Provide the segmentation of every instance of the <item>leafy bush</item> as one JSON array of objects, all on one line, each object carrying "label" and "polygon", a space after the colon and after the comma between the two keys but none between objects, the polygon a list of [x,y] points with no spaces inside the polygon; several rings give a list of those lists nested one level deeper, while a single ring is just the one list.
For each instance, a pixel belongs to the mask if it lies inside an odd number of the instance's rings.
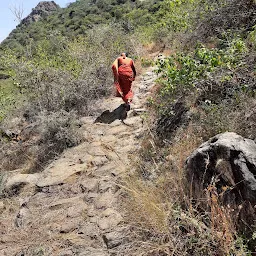
[{"label": "leafy bush", "polygon": [[16,85],[15,84],[14,85],[12,80],[8,79],[9,80],[0,80],[0,89],[1,87],[0,94],[0,122],[13,110],[21,105],[23,100],[24,100],[23,96],[20,92]]},{"label": "leafy bush", "polygon": [[238,32],[244,35],[246,35],[248,31],[250,31],[255,24],[256,18],[255,12],[256,8],[255,1],[249,0],[242,1],[238,0],[228,0],[224,1],[221,0],[219,4],[216,0],[217,8],[211,10],[205,19],[199,23],[198,27],[193,33],[197,41],[198,39],[203,40],[207,40],[212,37],[217,37],[221,39],[223,32],[232,31],[232,33]]},{"label": "leafy bush", "polygon": [[236,67],[239,63],[241,56],[241,54],[246,52],[246,47],[244,42],[240,39],[234,39],[227,48],[223,49],[216,49],[218,48],[208,49],[202,45],[198,45],[195,51],[191,54],[178,53],[165,59],[157,61],[158,67],[157,73],[161,73],[161,79],[158,80],[163,86],[161,92],[164,96],[164,94],[173,94],[181,85],[183,90],[189,89],[196,87],[198,80],[202,79],[206,79],[211,77],[211,73],[219,67],[232,69]]},{"label": "leafy bush", "polygon": [[73,112],[60,111],[53,113],[42,113],[40,117],[40,127],[37,128],[40,135],[39,139],[38,144],[35,148],[35,151],[32,150],[32,154],[33,164],[32,162],[29,172],[33,171],[37,172],[43,169],[45,165],[51,160],[56,157],[66,149],[78,145],[82,140],[82,134],[79,132],[77,124],[77,115]]},{"label": "leafy bush", "polygon": [[[158,69],[156,72],[161,75],[157,82],[161,85],[159,97],[169,98],[168,103],[171,99],[174,100],[194,93],[194,98],[200,97],[200,93],[203,93],[204,89],[201,81],[210,80],[214,80],[214,76],[219,72],[218,76],[218,80],[223,83],[229,79],[231,79],[237,69],[239,69],[242,64],[242,60],[247,52],[247,48],[243,40],[239,38],[235,38],[224,48],[220,49],[216,48],[209,49],[200,43],[192,53],[177,53],[167,58],[157,61]],[[165,110],[162,102],[159,108],[163,107],[161,111]]]},{"label": "leafy bush", "polygon": [[[16,56],[15,52],[10,50],[6,51],[1,57],[3,67],[10,73],[17,86],[14,88],[20,92],[22,99],[26,99],[23,108],[33,113],[32,123],[38,123],[38,127],[45,127],[43,130],[36,128],[34,130],[38,139],[27,148],[28,152],[24,156],[29,155],[29,159],[35,159],[28,165],[32,171],[39,171],[52,159],[67,147],[77,144],[81,138],[74,135],[77,128],[74,124],[74,120],[79,118],[82,115],[91,115],[99,110],[95,107],[97,102],[103,97],[108,96],[112,92],[113,80],[111,66],[114,59],[123,51],[129,51],[132,56],[135,52],[134,44],[129,44],[129,38],[124,33],[120,26],[97,26],[89,32],[86,37],[81,37],[74,40],[70,40],[62,36],[58,33],[54,33],[47,38],[37,43],[33,41],[27,56]],[[3,142],[3,151],[0,158],[5,160],[4,168],[9,170],[23,164],[28,160],[26,156],[16,163],[15,159],[23,149],[22,145],[13,146],[9,151],[10,155],[6,155],[6,150],[10,142]],[[8,129],[8,119],[4,120],[6,129]]]}]

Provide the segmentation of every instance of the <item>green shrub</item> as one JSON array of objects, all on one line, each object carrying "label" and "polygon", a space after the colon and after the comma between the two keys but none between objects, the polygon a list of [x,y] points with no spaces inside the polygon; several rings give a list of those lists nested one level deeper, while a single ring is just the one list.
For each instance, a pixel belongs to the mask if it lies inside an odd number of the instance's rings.
[{"label": "green shrub", "polygon": [[[221,48],[215,48],[209,49],[202,45],[198,45],[196,49],[191,53],[177,53],[167,58],[157,61],[158,69],[156,72],[160,74],[158,81],[160,87],[157,96],[149,103],[155,107],[158,117],[156,131],[159,136],[169,138],[174,136],[175,132],[190,123],[195,126],[199,136],[206,140],[219,133],[227,131],[232,131],[240,133],[247,137],[254,138],[252,128],[246,130],[246,127],[255,127],[253,119],[254,113],[251,114],[252,119],[244,120],[242,99],[247,98],[250,103],[251,108],[254,108],[253,98],[255,97],[255,79],[253,74],[252,65],[253,54],[248,54],[249,49],[246,46],[245,41],[240,38],[235,36],[232,40],[222,39],[219,44]],[[243,119],[243,125],[237,125],[242,123],[238,121],[238,118]]]},{"label": "green shrub", "polygon": [[[3,160],[3,167],[9,170],[26,164],[28,160],[27,158],[32,159],[32,164],[27,164],[29,171],[39,171],[52,159],[66,148],[77,144],[81,139],[77,133],[77,129],[75,119],[82,115],[90,115],[98,111],[95,107],[97,101],[103,97],[108,96],[112,92],[113,78],[111,66],[115,58],[123,51],[129,51],[132,56],[135,51],[132,44],[129,44],[129,37],[125,35],[121,27],[104,25],[95,27],[85,36],[72,40],[62,36],[57,32],[52,33],[48,38],[37,42],[32,41],[31,45],[30,54],[26,56],[17,56],[14,51],[8,50],[1,57],[2,65],[10,74],[18,86],[14,87],[26,101],[19,108],[33,112],[33,118],[28,122],[37,123],[43,129],[34,128],[34,132],[39,140],[34,141],[23,153],[24,157],[17,159],[23,149],[17,145],[10,146],[10,142],[2,142],[1,149],[0,160]],[[7,98],[1,97],[0,102],[6,105]],[[7,130],[10,125],[6,117],[4,121]],[[4,116],[7,116],[9,109],[6,109]],[[8,98],[11,104],[13,100]],[[11,147],[7,153],[7,147]],[[23,123],[18,125],[23,126]]]},{"label": "green shrub", "polygon": [[230,44],[226,48],[222,49],[215,48],[209,49],[204,46],[200,44],[197,47],[194,52],[188,54],[180,53],[175,54],[165,59],[157,60],[158,69],[156,72],[162,75],[158,81],[162,85],[160,93],[164,97],[167,95],[176,98],[176,92],[183,92],[190,91],[194,88],[196,88],[200,80],[204,79],[208,79],[212,77],[212,73],[219,68],[225,68],[233,70],[240,65],[240,61],[242,56],[246,53],[247,49],[244,42],[239,38],[237,38],[230,42]]}]

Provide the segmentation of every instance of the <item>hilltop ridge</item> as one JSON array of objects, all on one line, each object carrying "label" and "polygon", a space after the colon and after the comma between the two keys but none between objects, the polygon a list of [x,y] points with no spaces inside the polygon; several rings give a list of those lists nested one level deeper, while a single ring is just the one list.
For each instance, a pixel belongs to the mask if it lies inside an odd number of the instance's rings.
[{"label": "hilltop ridge", "polygon": [[53,1],[40,1],[36,7],[32,9],[32,12],[26,17],[21,21],[20,25],[28,25],[32,23],[32,22],[36,22],[42,18],[43,18],[53,13],[59,9],[60,9],[60,6],[58,5]]},{"label": "hilltop ridge", "polygon": [[[39,3],[33,10],[29,16],[22,20],[21,24],[19,24],[1,44],[1,48],[7,48],[5,47],[22,51],[27,44],[32,40],[36,43],[46,37],[48,37],[53,33],[59,32],[58,33],[69,38],[74,38],[78,36],[83,36],[87,34],[89,30],[96,26],[107,24],[116,24],[128,32],[130,32],[135,29],[135,27],[142,23],[150,23],[154,20],[153,15],[157,12],[160,7],[161,0],[154,0],[142,1],[138,0],[134,1],[130,0],[102,0],[94,1],[84,0],[72,3],[65,8],[60,8],[52,1],[44,1]],[[134,15],[138,18],[133,23]]]}]

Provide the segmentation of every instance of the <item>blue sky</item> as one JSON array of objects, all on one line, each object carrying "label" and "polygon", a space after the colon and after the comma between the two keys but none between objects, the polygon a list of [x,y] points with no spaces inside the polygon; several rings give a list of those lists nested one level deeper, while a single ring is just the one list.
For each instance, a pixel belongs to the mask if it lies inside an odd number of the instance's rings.
[{"label": "blue sky", "polygon": [[[0,42],[4,40],[8,35],[18,24],[18,23],[15,19],[15,17],[11,11],[10,8],[12,6],[23,6],[24,13],[22,17],[26,17],[32,10],[40,1],[41,0],[10,0],[12,1],[4,0],[0,0]],[[57,4],[61,6],[59,7],[66,7],[68,3],[75,2],[75,0],[55,0],[56,5]]]}]

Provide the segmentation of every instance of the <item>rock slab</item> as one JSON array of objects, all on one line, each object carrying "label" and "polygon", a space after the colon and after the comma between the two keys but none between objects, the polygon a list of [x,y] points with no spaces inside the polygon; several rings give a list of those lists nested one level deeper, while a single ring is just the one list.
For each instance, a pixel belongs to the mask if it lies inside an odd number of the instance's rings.
[{"label": "rock slab", "polygon": [[215,185],[219,194],[225,190],[228,192],[224,194],[223,201],[227,204],[239,204],[242,202],[249,202],[253,207],[256,203],[256,145],[254,141],[243,137],[233,132],[227,132],[215,136],[203,144],[191,154],[186,161],[186,174],[189,184],[191,184],[192,191],[191,191],[195,198],[201,195],[203,190],[210,187],[208,185]]}]

